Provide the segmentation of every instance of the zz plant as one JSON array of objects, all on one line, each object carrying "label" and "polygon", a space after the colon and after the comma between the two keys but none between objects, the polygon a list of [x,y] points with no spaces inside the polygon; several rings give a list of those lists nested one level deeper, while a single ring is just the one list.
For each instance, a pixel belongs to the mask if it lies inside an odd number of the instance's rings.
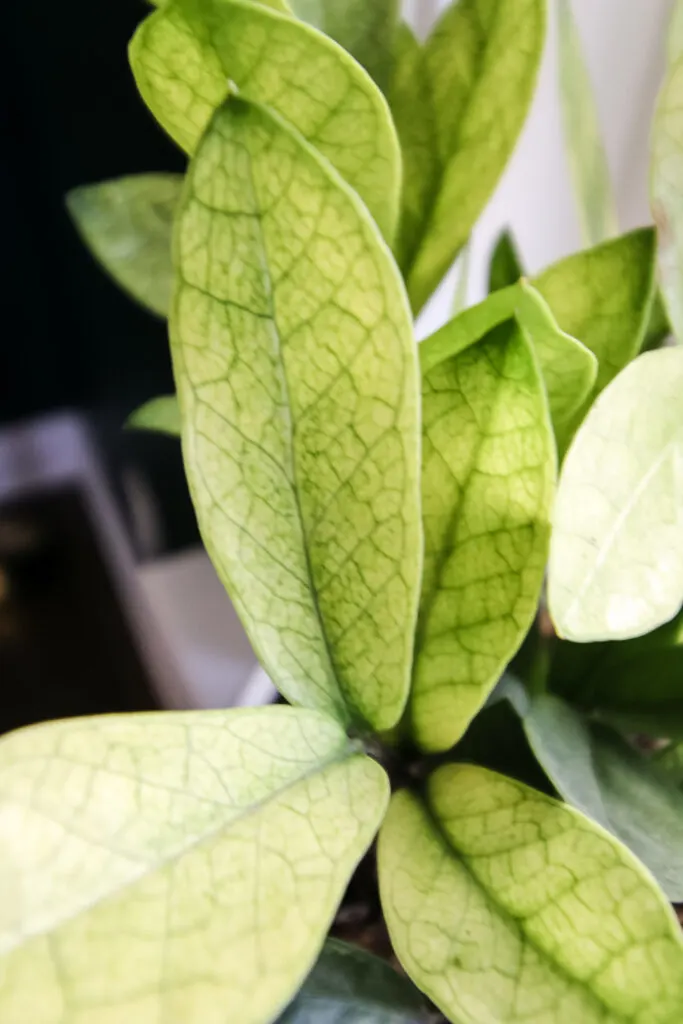
[{"label": "zz plant", "polygon": [[[654,195],[661,240],[661,297],[656,286],[657,240],[651,228],[605,240],[526,281],[507,235],[494,254],[491,295],[416,346],[412,322],[463,248],[515,145],[532,96],[545,36],[545,0],[462,0],[447,10],[423,47],[397,19],[396,0],[253,2],[246,0],[170,0],[143,20],[130,45],[131,65],[142,96],[157,120],[189,156],[187,176],[146,175],[75,190],[68,202],[82,235],[111,274],[136,298],[167,319],[178,395],[157,399],[133,417],[136,424],[181,435],[187,476],[204,542],[267,672],[290,707],[117,716],[46,724],[9,736],[0,745],[0,1018],[4,1024],[239,1024],[424,1021],[436,1006],[453,1024],[679,1024],[683,1017],[683,939],[671,905],[683,897],[683,616],[683,348],[661,343],[671,324],[679,337],[683,67],[675,53],[655,126]],[[377,876],[384,920],[406,979],[382,961],[327,937],[351,875],[376,838]],[[584,78],[573,104],[587,104]]]}]

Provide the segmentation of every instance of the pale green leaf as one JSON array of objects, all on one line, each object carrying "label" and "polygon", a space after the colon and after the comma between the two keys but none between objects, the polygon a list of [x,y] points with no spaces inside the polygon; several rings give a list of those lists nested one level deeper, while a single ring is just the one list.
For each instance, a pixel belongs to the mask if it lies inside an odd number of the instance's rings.
[{"label": "pale green leaf", "polygon": [[279,1024],[418,1024],[427,1020],[424,1002],[409,980],[399,974],[385,961],[354,946],[330,939],[325,945],[321,956],[296,999],[280,1019]]},{"label": "pale green leaf", "polygon": [[683,349],[667,348],[642,355],[617,378],[600,397],[582,425],[565,460],[555,511],[549,575],[549,607],[559,635],[578,642],[627,639],[648,633],[677,615],[683,600]]},{"label": "pale green leaf", "polygon": [[394,247],[399,266],[407,272],[413,260],[422,237],[429,209],[439,185],[441,173],[436,144],[436,135],[423,48],[406,25],[401,24],[396,36],[393,72],[387,97],[400,142],[403,160],[403,181],[400,222],[397,240]]},{"label": "pale green leaf", "polygon": [[510,231],[506,230],[501,233],[495,246],[491,259],[489,274],[489,292],[492,293],[517,283],[524,273],[519,254],[513,237]]},{"label": "pale green leaf", "polygon": [[66,200],[69,212],[82,238],[93,254],[118,285],[149,310],[163,317],[167,317],[172,284],[171,245],[172,223],[182,185],[182,176],[173,174],[142,174],[77,188],[68,193]]},{"label": "pale green leaf", "polygon": [[514,316],[532,341],[543,375],[556,434],[562,440],[569,434],[576,413],[585,403],[592,391],[598,371],[597,359],[584,345],[559,329],[548,306],[538,292],[524,280],[518,285],[495,291],[482,303],[463,312],[420,345],[420,360],[424,375],[445,359],[452,357],[478,341],[494,327]]},{"label": "pale green leaf", "polygon": [[600,363],[595,393],[601,391],[640,351],[650,319],[655,291],[655,237],[652,229],[641,229],[563,259],[546,270],[531,282],[547,302],[560,327],[571,336],[578,339],[595,354]]},{"label": "pale green leaf", "polygon": [[667,57],[670,64],[675,64],[680,56],[683,55],[683,2],[680,0],[674,0],[673,11],[668,31],[667,44]]},{"label": "pale green leaf", "polygon": [[643,757],[618,736],[603,728],[591,728],[579,713],[558,698],[547,693],[532,700],[524,718],[524,727],[530,743],[540,763],[563,798],[615,835],[648,867],[671,902],[683,902],[683,796]]},{"label": "pale green leaf", "polygon": [[544,389],[530,344],[518,326],[511,321],[495,329],[484,340],[430,370],[423,378],[423,459],[422,482],[425,559],[410,710],[412,726],[419,745],[431,751],[448,749],[461,737],[519,647],[535,616],[546,566],[556,468],[556,458]]},{"label": "pale green leaf", "polygon": [[126,425],[130,428],[162,433],[177,437],[181,434],[181,422],[177,398],[174,394],[169,396],[161,396],[151,400],[135,411],[129,418]]},{"label": "pale green leaf", "polygon": [[651,189],[652,209],[658,237],[658,259],[659,281],[670,324],[678,341],[683,341],[683,189],[681,185],[683,164],[683,53],[670,67],[660,94],[653,124]]},{"label": "pale green leaf", "polygon": [[409,974],[454,1024],[636,1024],[679,1024],[683,1014],[683,938],[677,920],[652,878],[626,848],[580,813],[517,782],[475,766],[444,766],[429,779],[426,805],[405,790],[394,796],[379,838],[379,862],[382,903],[395,951]]},{"label": "pale green leaf", "polygon": [[292,6],[295,13],[334,39],[358,61],[376,81],[382,90],[386,90],[392,70],[393,46],[397,28],[399,0],[326,0],[292,0]]},{"label": "pale green leaf", "polygon": [[428,89],[435,124],[440,173],[440,185],[434,192],[425,217],[421,243],[407,275],[409,292],[415,313],[420,311],[459,252],[487,203],[511,155],[526,118],[534,90],[545,38],[546,0],[461,0],[448,8],[426,44],[425,59]]},{"label": "pale green leaf", "polygon": [[567,151],[584,243],[588,245],[597,245],[618,233],[618,218],[593,90],[570,0],[559,0],[558,38],[559,42],[560,90]]},{"label": "pale green leaf", "polygon": [[172,350],[180,405],[185,462],[200,529],[219,574],[228,588],[267,673],[292,703],[310,704],[383,730],[398,720],[407,698],[419,588],[422,549],[419,504],[419,369],[407,299],[396,266],[362,203],[312,148],[267,110],[234,98],[217,113],[192,163],[177,223],[176,246],[178,278],[171,321]]},{"label": "pale green leaf", "polygon": [[383,96],[363,69],[332,40],[300,21],[242,0],[171,0],[165,7],[149,16],[138,29],[130,45],[130,61],[141,95],[160,124],[188,152],[194,151],[213,113],[233,88],[246,98],[269,106],[296,129],[329,160],[346,181],[359,193],[387,239],[393,239],[398,219],[401,173],[401,160],[397,137]]},{"label": "pale green leaf", "polygon": [[268,1024],[292,998],[316,958],[349,879],[381,821],[388,796],[387,776],[375,762],[356,752],[336,723],[314,712],[271,707],[267,709],[106,717],[62,722],[19,732],[0,742],[0,1017],[4,1024],[144,1024],[163,1020],[165,1024]]},{"label": "pale green leaf", "polygon": [[452,311],[454,316],[461,312],[467,308],[471,257],[472,252],[471,241],[469,239],[461,251],[456,264],[456,281],[452,306]]}]

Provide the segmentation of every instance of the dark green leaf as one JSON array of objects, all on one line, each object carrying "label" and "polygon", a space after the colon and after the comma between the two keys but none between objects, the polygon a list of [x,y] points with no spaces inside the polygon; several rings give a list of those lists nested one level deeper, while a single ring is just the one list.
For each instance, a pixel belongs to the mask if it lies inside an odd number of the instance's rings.
[{"label": "dark green leaf", "polygon": [[427,1020],[424,1002],[420,994],[408,979],[400,975],[385,961],[358,948],[336,940],[328,940],[318,961],[297,997],[280,1019],[279,1024],[418,1024]]},{"label": "dark green leaf", "polygon": [[494,292],[515,284],[523,275],[523,268],[511,231],[505,230],[501,234],[495,246],[491,259],[489,275],[489,293]]}]

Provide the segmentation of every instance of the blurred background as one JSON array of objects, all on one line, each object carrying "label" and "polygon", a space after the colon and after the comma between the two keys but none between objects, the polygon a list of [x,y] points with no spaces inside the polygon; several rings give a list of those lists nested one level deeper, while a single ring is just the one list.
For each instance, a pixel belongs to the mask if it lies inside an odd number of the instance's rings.
[{"label": "blurred background", "polygon": [[[127,63],[126,44],[148,8],[143,0],[72,0],[66,6],[37,0],[7,7],[2,38],[2,133],[0,180],[3,198],[2,292],[3,324],[0,340],[0,731],[53,717],[155,707],[209,707],[268,702],[274,694],[202,549],[184,480],[177,440],[123,429],[127,416],[145,400],[173,389],[165,325],[126,297],[102,272],[79,239],[65,210],[64,197],[71,188],[131,173],[184,170],[184,157],[159,129],[138,97]],[[573,8],[597,101],[622,230],[650,222],[647,195],[649,124],[664,65],[664,35],[672,0],[573,0]],[[511,227],[530,273],[582,246],[564,146],[558,86],[557,13],[551,0],[552,20],[538,93],[517,152],[475,232],[471,247],[468,300],[482,299],[491,248],[502,227]],[[417,335],[424,337],[448,318],[455,284],[452,274],[421,317]],[[424,36],[446,0],[405,2],[405,17]]]}]

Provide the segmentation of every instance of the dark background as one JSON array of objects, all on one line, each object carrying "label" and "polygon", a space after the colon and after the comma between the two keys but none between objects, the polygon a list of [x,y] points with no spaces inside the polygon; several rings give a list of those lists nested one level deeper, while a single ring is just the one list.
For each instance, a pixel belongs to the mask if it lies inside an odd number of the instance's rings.
[{"label": "dark background", "polygon": [[138,95],[127,61],[127,46],[137,24],[152,10],[143,0],[26,0],[5,6],[0,44],[0,73],[3,145],[0,150],[0,187],[2,198],[2,323],[0,339],[0,425],[66,407],[87,412],[109,471],[111,485],[123,502],[119,476],[124,466],[141,472],[162,509],[163,533],[167,547],[175,550],[196,539],[196,528],[185,486],[177,442],[164,438],[121,430],[127,414],[150,397],[173,390],[165,324],[136,305],[109,281],[81,244],[64,208],[64,193],[76,186],[141,171],[183,171],[186,159],[155,123]]}]

